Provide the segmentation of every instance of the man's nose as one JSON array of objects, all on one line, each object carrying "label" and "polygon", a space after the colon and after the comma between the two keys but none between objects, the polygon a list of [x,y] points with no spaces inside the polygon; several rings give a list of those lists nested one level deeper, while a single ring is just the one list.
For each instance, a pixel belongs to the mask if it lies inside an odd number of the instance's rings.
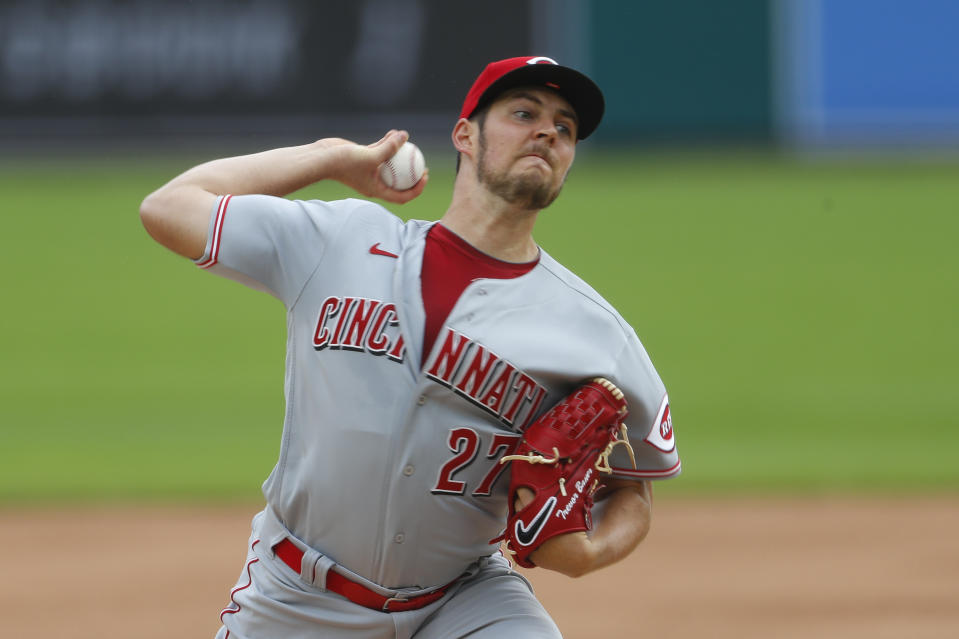
[{"label": "man's nose", "polygon": [[536,135],[537,139],[547,139],[551,141],[558,136],[558,132],[555,123],[550,122],[548,123],[544,123],[537,131]]}]

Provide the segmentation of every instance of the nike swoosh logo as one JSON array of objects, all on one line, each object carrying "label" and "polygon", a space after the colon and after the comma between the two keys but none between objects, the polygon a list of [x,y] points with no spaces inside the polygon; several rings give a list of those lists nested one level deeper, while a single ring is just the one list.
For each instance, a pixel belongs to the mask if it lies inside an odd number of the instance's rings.
[{"label": "nike swoosh logo", "polygon": [[517,541],[524,546],[530,546],[535,540],[556,506],[557,499],[554,495],[547,500],[533,519],[528,525],[524,525],[522,521],[518,519],[515,524],[514,530]]},{"label": "nike swoosh logo", "polygon": [[384,256],[394,258],[398,258],[398,255],[380,248],[379,249],[380,243],[378,242],[371,246],[369,250],[370,254]]}]

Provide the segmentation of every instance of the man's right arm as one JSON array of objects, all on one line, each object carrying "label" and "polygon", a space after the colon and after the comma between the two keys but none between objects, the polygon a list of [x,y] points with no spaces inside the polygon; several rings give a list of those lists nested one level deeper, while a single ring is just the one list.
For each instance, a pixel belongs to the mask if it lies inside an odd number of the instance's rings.
[{"label": "man's right arm", "polygon": [[280,148],[254,154],[214,160],[189,169],[146,197],[140,207],[141,220],[149,234],[159,243],[182,256],[192,259],[200,258],[205,250],[212,208],[217,196],[229,194],[260,194],[284,196],[321,180],[333,179],[341,182],[363,195],[398,203],[409,201],[421,193],[427,181],[426,175],[414,188],[398,192],[386,186],[379,177],[378,166],[395,153],[408,137],[405,132],[391,131],[379,141],[365,146],[337,138],[324,139],[307,145]]}]

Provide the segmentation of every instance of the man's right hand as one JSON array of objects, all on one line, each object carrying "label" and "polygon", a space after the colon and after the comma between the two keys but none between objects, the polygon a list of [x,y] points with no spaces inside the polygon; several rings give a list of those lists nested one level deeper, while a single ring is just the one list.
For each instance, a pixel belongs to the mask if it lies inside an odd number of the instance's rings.
[{"label": "man's right hand", "polygon": [[428,170],[418,183],[408,190],[393,189],[384,184],[379,173],[379,166],[394,155],[410,136],[404,131],[391,130],[381,139],[369,145],[358,145],[342,138],[331,138],[318,141],[317,144],[329,149],[334,158],[330,177],[348,186],[367,197],[373,197],[400,204],[410,201],[420,195],[428,182]]}]

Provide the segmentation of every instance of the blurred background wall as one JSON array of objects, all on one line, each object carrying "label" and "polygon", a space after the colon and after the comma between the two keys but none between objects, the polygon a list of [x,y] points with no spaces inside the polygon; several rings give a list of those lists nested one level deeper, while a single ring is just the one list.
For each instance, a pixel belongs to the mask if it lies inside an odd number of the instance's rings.
[{"label": "blurred background wall", "polygon": [[[591,73],[604,89],[609,107],[602,127],[580,149],[593,157],[578,164],[536,240],[605,295],[637,329],[667,384],[684,462],[683,477],[663,490],[956,490],[959,297],[955,295],[959,138],[959,2],[952,0],[438,0],[274,1],[0,0],[0,272],[7,273],[0,337],[0,506],[6,500],[162,496],[253,496],[273,463],[282,403],[283,319],[273,299],[195,275],[193,267],[152,242],[135,215],[143,197],[178,173],[206,159],[337,135],[368,143],[394,127],[408,129],[429,158],[431,187],[396,214],[433,220],[448,206],[454,158],[448,137],[468,86],[489,60],[520,54],[547,55]],[[353,193],[327,180],[302,196],[330,199]],[[216,362],[213,376],[199,361]]]},{"label": "blurred background wall", "polygon": [[544,54],[593,74],[607,94],[610,109],[594,145],[747,144],[792,149],[952,146],[959,143],[959,3],[948,0],[681,0],[638,2],[630,0],[485,0],[482,4],[433,0],[367,0],[351,2],[292,0],[199,1],[7,0],[0,3],[0,143],[8,150],[75,142],[175,144],[186,139],[248,140],[252,136],[275,139],[331,135],[369,137],[397,125],[412,130],[418,139],[445,140],[468,84],[489,60],[519,54]]}]

